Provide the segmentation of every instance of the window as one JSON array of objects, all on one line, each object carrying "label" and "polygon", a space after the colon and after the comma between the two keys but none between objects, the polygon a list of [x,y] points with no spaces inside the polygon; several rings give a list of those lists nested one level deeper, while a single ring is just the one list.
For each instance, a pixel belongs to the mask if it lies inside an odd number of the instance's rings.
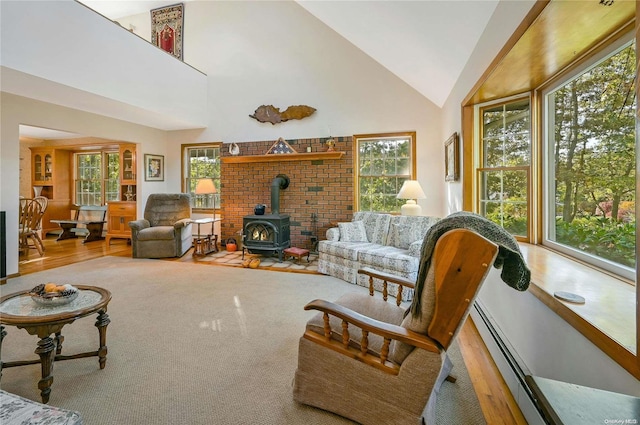
[{"label": "window", "polygon": [[479,213],[503,227],[515,236],[528,240],[529,236],[529,209],[528,205],[529,177],[529,168],[531,161],[530,112],[530,103],[528,98],[501,104],[481,108],[481,166],[478,171],[479,192],[478,190]]},{"label": "window", "polygon": [[546,156],[548,163],[545,185],[547,192],[547,215],[544,243],[603,268],[632,279],[635,273],[636,256],[635,187],[636,183],[635,110],[636,105],[635,90],[636,60],[634,43],[627,44],[577,75],[551,88],[545,96],[546,142]]},{"label": "window", "polygon": [[372,211],[392,213],[399,213],[402,205],[407,201],[396,197],[405,180],[415,179],[415,132],[402,133],[359,135],[354,135],[357,165],[356,172],[356,211]]},{"label": "window", "polygon": [[79,153],[75,155],[76,163],[75,196],[74,203],[82,205],[102,205],[107,201],[119,199],[119,156],[118,152],[95,152],[91,153]]},{"label": "window", "polygon": [[[220,204],[220,144],[210,144],[206,145],[183,145],[183,153],[185,190],[192,194],[192,207],[195,209],[208,209],[219,208]],[[212,195],[206,194],[196,195],[195,190],[198,180],[206,178],[212,179],[214,183],[217,193]]]}]

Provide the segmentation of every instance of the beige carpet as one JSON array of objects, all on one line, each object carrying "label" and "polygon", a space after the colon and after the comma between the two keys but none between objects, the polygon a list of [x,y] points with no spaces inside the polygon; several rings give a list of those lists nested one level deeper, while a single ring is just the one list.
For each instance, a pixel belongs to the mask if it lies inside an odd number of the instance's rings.
[{"label": "beige carpet", "polygon": [[[108,310],[111,320],[107,333],[108,355],[106,369],[99,370],[97,357],[62,361],[55,364],[53,385],[49,404],[79,411],[87,425],[182,424],[345,424],[352,422],[327,412],[298,404],[292,400],[292,382],[297,362],[297,343],[306,322],[314,314],[303,310],[303,305],[314,298],[335,299],[349,291],[368,292],[363,288],[327,276],[212,266],[153,260],[137,260],[119,257],[104,258],[11,279],[0,288],[3,295],[47,282],[97,285],[108,289],[114,294]],[[458,380],[454,385],[445,381],[438,401],[438,424],[482,424],[484,420],[458,348],[454,346],[451,354]],[[36,401],[40,399],[37,382],[40,377],[39,365],[3,369],[0,388]],[[98,338],[93,316],[76,321],[62,330],[65,337],[63,355],[96,349]],[[2,361],[33,359],[37,338],[8,325],[2,347]]]}]

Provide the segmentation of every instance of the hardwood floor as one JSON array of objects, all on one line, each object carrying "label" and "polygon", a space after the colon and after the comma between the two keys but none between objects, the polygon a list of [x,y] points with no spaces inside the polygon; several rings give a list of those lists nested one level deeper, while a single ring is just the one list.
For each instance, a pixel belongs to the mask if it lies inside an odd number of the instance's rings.
[{"label": "hardwood floor", "polygon": [[[488,352],[471,318],[465,324],[458,336],[459,345],[483,412],[488,425],[500,424],[521,425],[527,423]],[[40,257],[36,251],[32,250],[27,257],[20,257],[19,270],[21,275],[42,271],[78,262],[85,261],[109,255],[131,257],[131,246],[123,239],[112,239],[110,247],[103,241],[82,244],[82,239],[65,240],[57,242],[54,237],[47,237],[45,241],[45,255]],[[193,261],[190,252],[178,260],[184,262]]]}]

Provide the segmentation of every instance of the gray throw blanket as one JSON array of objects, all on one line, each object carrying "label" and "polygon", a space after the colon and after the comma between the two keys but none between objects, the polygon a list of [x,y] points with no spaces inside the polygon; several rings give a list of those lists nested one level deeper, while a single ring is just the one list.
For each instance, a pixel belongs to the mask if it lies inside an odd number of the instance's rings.
[{"label": "gray throw blanket", "polygon": [[491,221],[477,214],[463,211],[451,214],[434,224],[426,233],[422,247],[420,263],[411,312],[415,318],[421,311],[420,305],[421,295],[426,277],[430,266],[432,255],[439,237],[448,231],[460,228],[472,230],[498,245],[500,248],[493,266],[498,269],[502,268],[501,279],[515,290],[525,291],[530,284],[531,273],[526,264],[515,238],[504,229]]}]

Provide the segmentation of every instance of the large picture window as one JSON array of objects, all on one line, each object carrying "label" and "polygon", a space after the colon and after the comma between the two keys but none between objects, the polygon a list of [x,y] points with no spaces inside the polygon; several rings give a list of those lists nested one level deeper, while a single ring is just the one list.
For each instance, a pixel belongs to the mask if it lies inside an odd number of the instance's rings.
[{"label": "large picture window", "polygon": [[635,90],[636,60],[634,44],[628,44],[574,77],[557,85],[546,94],[545,101],[547,129],[546,144],[548,166],[546,179],[547,199],[546,243],[609,270],[633,279],[636,257],[635,187],[636,183],[635,111],[636,105]]},{"label": "large picture window", "polygon": [[360,211],[371,211],[391,213],[399,213],[402,205],[407,201],[396,197],[405,180],[415,179],[415,132],[400,133],[369,135],[354,135],[357,162],[356,209]]}]

